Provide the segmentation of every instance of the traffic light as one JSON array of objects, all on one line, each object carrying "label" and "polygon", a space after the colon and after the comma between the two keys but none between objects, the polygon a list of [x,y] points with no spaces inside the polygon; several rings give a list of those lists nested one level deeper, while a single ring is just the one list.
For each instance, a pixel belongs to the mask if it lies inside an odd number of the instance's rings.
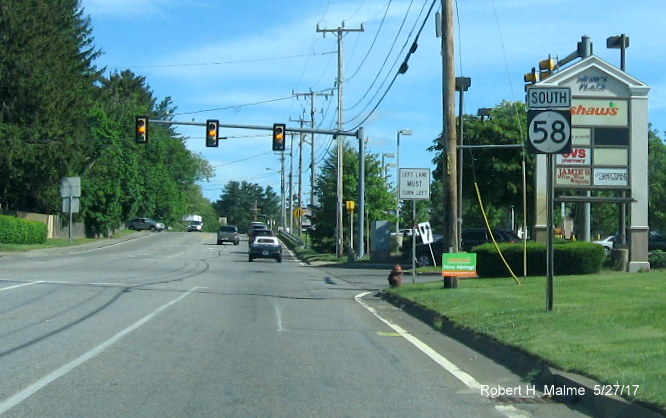
[{"label": "traffic light", "polygon": [[556,59],[549,56],[548,59],[539,61],[539,69],[540,71],[539,76],[540,80],[544,80],[550,76],[554,70],[558,68],[558,64]]},{"label": "traffic light", "polygon": [[273,132],[272,151],[285,151],[285,136],[286,124],[276,123],[273,126]]},{"label": "traffic light", "polygon": [[207,120],[206,125],[206,147],[218,147],[219,121],[217,120]]},{"label": "traffic light", "polygon": [[135,142],[139,144],[146,144],[148,141],[148,117],[144,116],[140,116],[135,118]]},{"label": "traffic light", "polygon": [[528,87],[540,81],[540,74],[536,69],[535,67],[532,67],[531,72],[529,73],[524,74],[524,82],[529,83],[524,86],[525,91],[527,91]]}]

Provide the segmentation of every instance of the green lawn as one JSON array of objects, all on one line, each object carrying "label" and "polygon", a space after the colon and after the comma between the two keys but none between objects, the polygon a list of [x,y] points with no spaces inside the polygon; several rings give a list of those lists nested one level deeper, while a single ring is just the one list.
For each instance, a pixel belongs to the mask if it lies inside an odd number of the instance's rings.
[{"label": "green lawn", "polygon": [[[0,252],[20,252],[46,248],[50,248],[65,247],[89,243],[101,240],[102,238],[82,238],[74,239],[70,242],[68,238],[52,238],[46,240],[46,242],[39,244],[16,244],[0,243]],[[135,231],[125,230],[119,232],[114,235],[115,238],[135,233]]]},{"label": "green lawn", "polygon": [[443,289],[441,281],[406,285],[389,291],[440,313],[453,322],[490,336],[507,345],[519,347],[546,360],[558,368],[587,375],[607,384],[640,385],[636,398],[665,407],[666,403],[666,297],[666,273],[660,270],[647,273],[626,273],[606,272],[602,274],[579,276],[562,276],[554,278],[554,308],[552,312],[546,312],[546,281],[544,277],[521,278],[523,285],[518,285],[511,279],[476,279],[460,280],[457,289]]}]

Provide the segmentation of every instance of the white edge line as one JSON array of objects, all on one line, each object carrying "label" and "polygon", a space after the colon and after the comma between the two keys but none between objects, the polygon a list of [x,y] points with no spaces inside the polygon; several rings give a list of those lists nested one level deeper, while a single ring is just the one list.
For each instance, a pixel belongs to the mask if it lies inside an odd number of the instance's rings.
[{"label": "white edge line", "polygon": [[[462,370],[452,362],[440,354],[423,342],[409,333],[401,327],[384,318],[378,314],[376,310],[367,304],[362,298],[367,295],[373,293],[369,291],[358,294],[354,299],[377,318],[391,328],[438,364],[444,369],[459,380],[469,388],[481,391],[481,384],[473,377]],[[495,405],[496,410],[509,418],[530,418],[530,414],[511,405]]]},{"label": "white edge line", "polygon": [[48,374],[1,402],[0,403],[0,416],[15,406],[21,403],[35,393],[59,378],[65,375],[79,366],[97,356],[121,340],[126,336],[151,320],[158,314],[173,305],[179,302],[199,288],[200,287],[194,287],[179,297],[159,307],[152,312],[97,346],[75,359]]},{"label": "white edge line", "polygon": [[35,281],[33,282],[20,284],[6,287],[0,289],[0,293],[1,292],[18,288],[29,286],[41,283],[44,283],[44,281]]},{"label": "white edge line", "polygon": [[396,324],[380,316],[375,309],[371,307],[364,301],[361,298],[373,292],[364,292],[355,296],[356,301],[368,310],[376,317],[383,322],[429,357],[447,371],[471,389],[481,389],[481,384],[473,377],[460,369],[460,368],[443,356]]}]

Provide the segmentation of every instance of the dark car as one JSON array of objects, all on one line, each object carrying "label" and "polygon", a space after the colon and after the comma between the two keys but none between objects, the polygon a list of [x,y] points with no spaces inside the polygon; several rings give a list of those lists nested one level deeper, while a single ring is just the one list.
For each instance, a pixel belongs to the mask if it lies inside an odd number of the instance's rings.
[{"label": "dark car", "polygon": [[165,225],[150,218],[134,218],[128,221],[127,228],[131,230],[142,230],[161,231],[165,229]]},{"label": "dark car", "polygon": [[258,258],[273,258],[278,262],[282,262],[282,248],[280,243],[276,237],[272,236],[259,236],[252,241],[249,248],[249,255],[248,260],[251,262]]},{"label": "dark car", "polygon": [[248,242],[251,244],[256,236],[257,231],[263,231],[268,230],[268,228],[265,224],[257,223],[253,223],[248,230],[247,234],[248,236]]},{"label": "dark car", "polygon": [[217,232],[217,245],[221,245],[225,242],[231,242],[235,245],[239,245],[239,237],[238,228],[233,225],[224,225],[219,228]]},{"label": "dark car", "polygon": [[650,251],[657,250],[666,251],[666,235],[663,234],[657,231],[649,231],[648,238],[648,250]]},{"label": "dark car", "polygon": [[[442,255],[444,252],[444,238],[440,236],[435,239],[431,245],[432,249],[432,254],[430,248],[426,245],[419,243],[416,246],[416,252],[415,254],[417,266],[433,266],[433,255],[437,266],[441,264]],[[479,245],[492,242],[490,235],[486,229],[482,228],[470,228],[463,229],[461,241],[460,250],[468,252],[473,248]],[[520,238],[516,234],[511,231],[505,230],[499,230],[493,229],[493,234],[497,243],[515,243],[520,242]]]},{"label": "dark car", "polygon": [[[463,229],[461,240],[461,250],[469,252],[473,247],[493,241],[489,231],[484,228],[471,228],[469,229]],[[514,232],[506,230],[497,230],[493,229],[492,232],[496,242],[501,243],[515,243],[520,242],[520,239]]]}]

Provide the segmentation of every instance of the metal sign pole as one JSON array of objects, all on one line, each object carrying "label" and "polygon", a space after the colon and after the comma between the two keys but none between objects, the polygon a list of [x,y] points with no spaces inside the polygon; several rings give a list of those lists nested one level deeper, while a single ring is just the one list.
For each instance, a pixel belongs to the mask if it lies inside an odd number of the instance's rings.
[{"label": "metal sign pole", "polygon": [[553,244],[554,240],[553,217],[553,202],[554,198],[553,177],[553,154],[546,154],[547,172],[547,180],[546,184],[547,190],[547,200],[546,204],[547,216],[547,254],[546,267],[547,281],[546,304],[547,311],[552,311],[553,307],[553,287],[554,265],[554,251]]},{"label": "metal sign pole", "polygon": [[412,200],[412,257],[412,284],[416,283],[415,282],[415,278],[416,272],[415,274],[416,265],[415,261],[416,257],[416,213],[416,200]]}]

